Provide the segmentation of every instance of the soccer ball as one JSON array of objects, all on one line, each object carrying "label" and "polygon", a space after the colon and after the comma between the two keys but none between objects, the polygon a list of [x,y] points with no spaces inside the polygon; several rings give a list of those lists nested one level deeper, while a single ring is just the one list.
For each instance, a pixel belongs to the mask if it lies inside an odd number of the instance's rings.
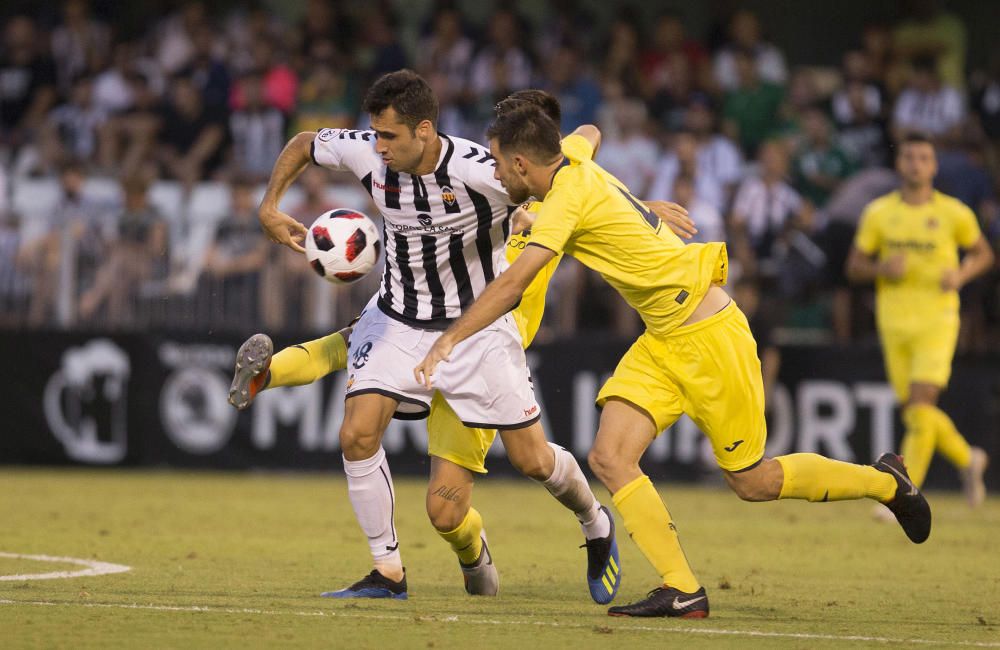
[{"label": "soccer ball", "polygon": [[378,262],[382,246],[376,226],[367,216],[357,211],[345,209],[335,209],[319,216],[309,229],[305,242],[306,255],[309,262],[318,275],[335,284],[346,284],[354,282],[365,276]]}]

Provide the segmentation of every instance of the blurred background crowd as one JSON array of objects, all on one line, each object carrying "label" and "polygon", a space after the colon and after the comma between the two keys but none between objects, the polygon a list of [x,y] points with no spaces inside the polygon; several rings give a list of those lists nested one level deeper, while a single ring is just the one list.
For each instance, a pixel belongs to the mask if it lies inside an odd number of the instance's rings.
[{"label": "blurred background crowd", "polygon": [[[698,239],[729,242],[732,292],[755,318],[759,338],[847,343],[873,337],[871,290],[847,285],[842,267],[864,204],[896,187],[892,145],[898,134],[917,129],[936,140],[939,160],[938,188],[971,206],[994,247],[1000,245],[996,185],[1000,175],[1000,55],[968,60],[970,25],[944,3],[920,0],[899,4],[906,11],[867,24],[833,60],[793,60],[752,3],[718,1],[696,32],[677,3],[619,3],[603,12],[569,0],[530,3],[530,12],[500,2],[487,11],[465,2],[405,3],[302,0],[290,11],[265,2],[126,3],[72,0],[0,8],[0,327],[324,332],[347,323],[376,289],[377,273],[349,288],[333,290],[298,256],[265,240],[255,210],[273,162],[288,138],[301,130],[368,126],[359,106],[366,87],[381,73],[409,66],[428,78],[441,100],[440,131],[481,141],[494,104],[512,90],[539,86],[562,101],[564,131],[588,122],[599,125],[605,138],[596,160],[642,197],[685,204],[700,229]],[[642,325],[608,285],[568,258],[553,283],[542,339],[598,330],[633,337]],[[306,224],[328,208],[353,206],[379,219],[365,192],[351,177],[313,168],[293,188],[282,207]],[[1000,346],[1000,275],[996,270],[963,290],[962,350]],[[809,29],[822,41],[823,21],[835,19],[810,3]]]}]

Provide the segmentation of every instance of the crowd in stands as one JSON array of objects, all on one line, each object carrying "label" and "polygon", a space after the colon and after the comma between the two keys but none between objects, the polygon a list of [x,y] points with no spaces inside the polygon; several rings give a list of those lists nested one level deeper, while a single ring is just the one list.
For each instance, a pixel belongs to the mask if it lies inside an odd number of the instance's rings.
[{"label": "crowd in stands", "polygon": [[[4,16],[0,58],[0,325],[40,327],[89,326],[320,330],[346,323],[376,288],[375,274],[351,289],[331,290],[296,255],[265,240],[254,213],[272,164],[290,135],[323,127],[366,127],[360,99],[373,78],[409,66],[427,78],[441,100],[440,131],[481,141],[496,102],[517,88],[540,87],[557,95],[563,107],[563,130],[594,122],[604,134],[597,160],[641,197],[684,203],[701,230],[697,239],[728,241],[733,282],[774,326],[842,343],[872,335],[870,291],[849,286],[842,269],[863,205],[895,187],[893,141],[915,130],[933,137],[939,151],[939,188],[973,207],[990,242],[1000,246],[996,185],[1000,175],[1000,50],[989,66],[968,66],[966,26],[937,2],[917,0],[895,25],[870,25],[844,48],[841,66],[803,66],[789,60],[753,11],[738,9],[704,35],[690,33],[683,15],[663,11],[651,20],[623,5],[610,22],[597,23],[573,2],[551,0],[542,29],[502,5],[482,24],[473,24],[456,3],[440,0],[405,40],[402,19],[391,2],[353,3],[307,0],[302,17],[289,24],[256,5],[229,4],[222,12],[203,2],[187,2],[127,29],[84,0],[67,0],[58,5]],[[633,337],[642,326],[606,283],[569,259],[556,276],[543,338],[598,328]],[[349,179],[314,168],[301,178],[285,209],[306,223],[326,209],[344,205],[376,213]],[[1000,283],[996,270],[963,291],[963,347],[1000,345]]]}]

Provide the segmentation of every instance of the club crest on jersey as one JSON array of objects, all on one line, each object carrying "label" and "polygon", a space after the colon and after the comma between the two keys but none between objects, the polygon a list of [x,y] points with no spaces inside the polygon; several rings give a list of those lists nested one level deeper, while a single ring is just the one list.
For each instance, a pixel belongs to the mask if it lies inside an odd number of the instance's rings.
[{"label": "club crest on jersey", "polygon": [[441,189],[442,194],[442,198],[445,204],[450,205],[455,205],[457,201],[457,197],[453,189],[449,186],[443,186]]},{"label": "club crest on jersey", "polygon": [[939,225],[939,220],[935,217],[929,217],[927,220],[926,225],[928,229],[936,229]]}]

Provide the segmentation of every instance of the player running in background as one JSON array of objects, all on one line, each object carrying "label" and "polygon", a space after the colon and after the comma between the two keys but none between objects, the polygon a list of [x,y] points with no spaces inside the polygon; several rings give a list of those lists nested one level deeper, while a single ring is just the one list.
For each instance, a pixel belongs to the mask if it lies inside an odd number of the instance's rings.
[{"label": "player running in background", "polygon": [[873,466],[849,464],[806,452],[764,459],[766,436],[761,368],[746,318],[720,287],[727,280],[727,257],[724,243],[684,245],[639,203],[624,186],[592,161],[592,148],[585,139],[570,135],[560,143],[557,125],[537,110],[526,106],[499,117],[488,131],[498,176],[513,200],[544,197],[527,249],[433,345],[424,360],[414,368],[414,376],[429,386],[450,363],[462,363],[458,344],[513,307],[536,273],[564,251],[598,272],[639,312],[648,328],[627,353],[598,395],[597,405],[603,408],[598,432],[589,458],[591,467],[610,492],[630,535],[661,576],[662,584],[639,603],[609,609],[611,615],[703,617],[709,613],[707,594],[690,568],[667,509],[638,463],[649,444],[683,413],[689,414],[709,439],[728,484],[743,500],[760,501],[791,498],[825,502],[870,497],[888,505],[911,540],[922,543],[930,533],[930,511],[925,499],[911,483],[899,458],[887,453]]},{"label": "player running in background", "polygon": [[[865,208],[847,265],[847,273],[853,281],[875,281],[877,324],[888,378],[902,407],[906,431],[900,448],[912,479],[917,486],[922,485],[935,450],[959,470],[968,503],[975,508],[986,498],[983,476],[989,460],[984,450],[969,445],[948,415],[936,406],[941,392],[948,382],[960,325],[959,290],[968,282],[988,270],[993,262],[993,252],[980,230],[974,212],[958,200],[934,190],[932,183],[938,167],[933,143],[921,135],[909,135],[899,145],[896,166],[902,182],[901,188],[872,202]],[[958,249],[967,251],[960,264]]]},{"label": "player running in background", "polygon": [[[350,500],[368,541],[375,569],[355,584],[323,595],[338,598],[407,598],[407,587],[394,523],[395,495],[381,439],[390,418],[426,418],[435,392],[415,381],[408,369],[417,362],[443,330],[507,264],[504,256],[513,206],[493,175],[492,157],[478,144],[436,132],[437,101],[427,83],[413,72],[404,70],[382,76],[370,89],[363,105],[372,122],[372,131],[328,130],[294,136],[276,161],[260,211],[260,220],[271,238],[301,250],[294,238],[302,235],[304,227],[276,207],[289,186],[310,161],[334,170],[353,172],[366,187],[383,216],[386,256],[383,282],[351,333],[347,355],[350,365],[344,419],[339,433]],[[615,563],[613,517],[599,504],[572,454],[545,441],[520,336],[512,317],[504,316],[468,346],[467,365],[457,367],[436,387],[466,426],[488,431],[499,429],[509,459],[520,472],[542,483],[556,499],[576,515],[588,540],[604,539],[602,567]],[[432,482],[450,485],[463,468],[444,460],[432,463]],[[451,532],[464,539],[482,527],[477,513],[469,507],[466,516]],[[464,543],[482,549],[476,562],[493,568],[482,533]],[[597,545],[588,545],[588,555],[593,555]],[[496,585],[482,587],[496,593]]]},{"label": "player running in background", "polygon": [[[427,508],[432,524],[458,555],[468,593],[495,596],[498,586],[498,575],[481,540],[483,527],[481,516],[470,504],[475,473],[485,473],[485,456],[496,434],[494,429],[466,428],[437,392],[432,399],[428,422],[429,438],[428,451],[432,458],[432,476],[427,493]],[[260,389],[305,384],[347,366],[346,342],[350,327],[322,338],[287,348],[270,357],[271,343],[265,335],[254,335],[241,348],[229,401],[239,408],[247,408]],[[528,289],[518,309],[512,313],[526,348],[540,326],[547,286],[558,260],[553,260]],[[620,566],[614,565],[610,581],[605,575],[610,555],[607,547],[613,536],[588,539],[588,584],[597,602],[609,602],[620,579]],[[498,113],[526,102],[538,105],[557,122],[560,117],[558,100],[542,90],[517,91],[497,106]],[[652,201],[649,205],[680,235],[689,238],[696,231],[684,211],[674,204]],[[507,261],[513,261],[525,247],[528,233],[517,233],[508,242],[506,253]],[[593,137],[600,138],[596,129],[585,129]]]}]

